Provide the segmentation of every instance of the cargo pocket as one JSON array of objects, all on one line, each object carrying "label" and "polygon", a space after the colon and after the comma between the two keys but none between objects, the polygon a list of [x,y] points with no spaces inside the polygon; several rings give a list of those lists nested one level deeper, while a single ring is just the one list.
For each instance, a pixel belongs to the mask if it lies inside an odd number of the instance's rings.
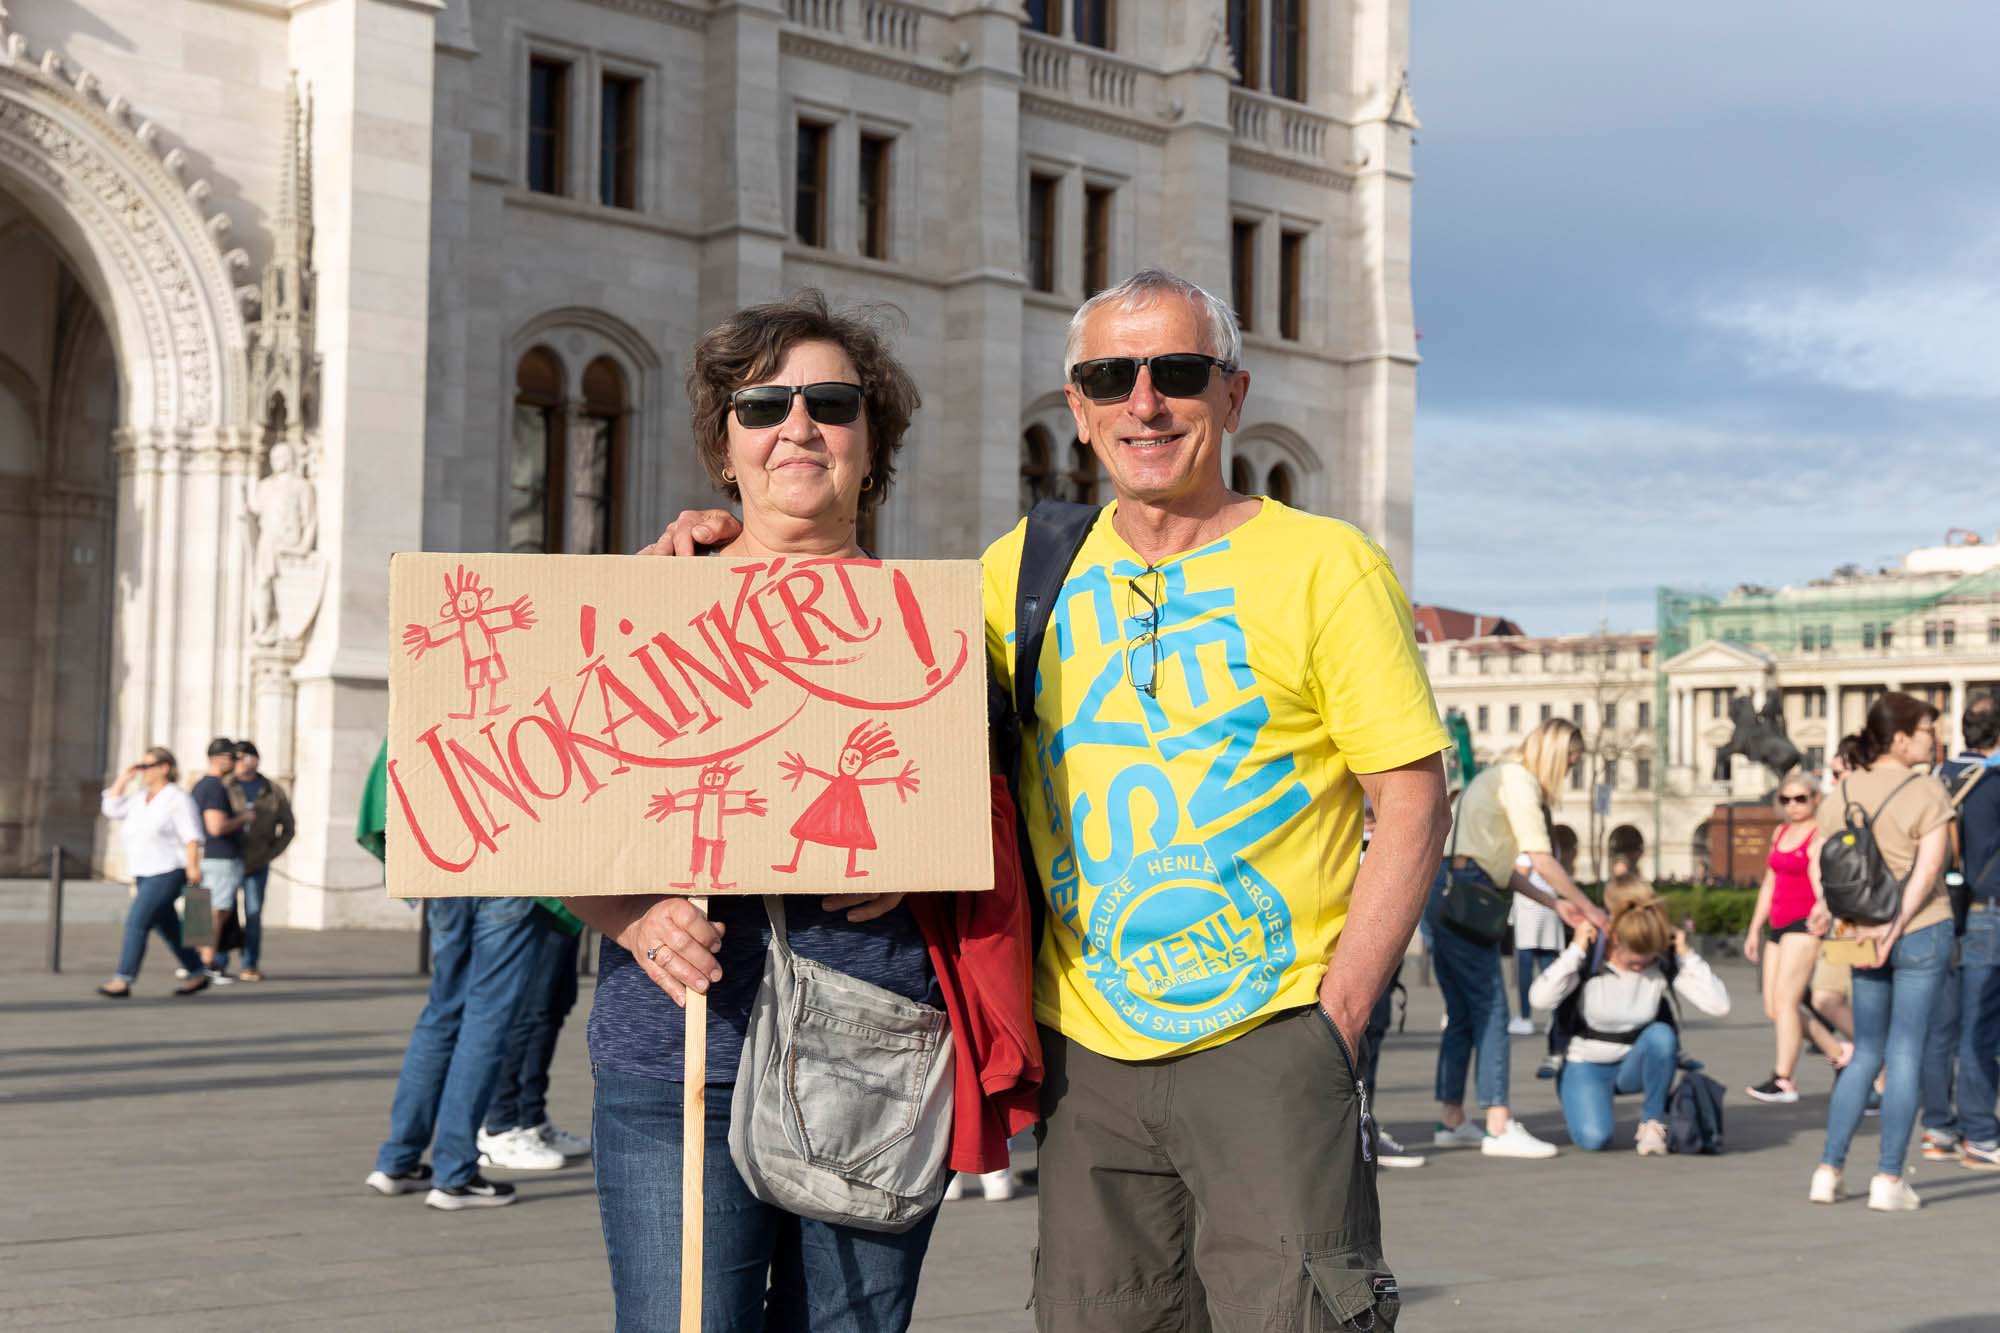
[{"label": "cargo pocket", "polygon": [[1387,1333],[1395,1328],[1400,1308],[1400,1292],[1395,1278],[1382,1262],[1369,1263],[1360,1256],[1351,1252],[1307,1256],[1304,1261],[1311,1287],[1318,1298],[1317,1318],[1307,1322],[1308,1329],[1330,1332],[1334,1330],[1380,1330]]},{"label": "cargo pocket", "polygon": [[892,1192],[910,1192],[909,1164],[883,1155],[912,1136],[922,1112],[927,1082],[947,1031],[942,1011],[800,959],[796,961],[796,1005],[787,1049],[783,1054],[787,1110],[797,1133],[800,1155],[808,1163]]}]

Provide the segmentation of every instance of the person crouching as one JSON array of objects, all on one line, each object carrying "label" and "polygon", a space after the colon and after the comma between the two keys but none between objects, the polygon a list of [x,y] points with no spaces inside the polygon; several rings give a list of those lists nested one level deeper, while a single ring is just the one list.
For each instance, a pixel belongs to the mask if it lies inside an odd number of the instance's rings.
[{"label": "person crouching", "polygon": [[1665,908],[1648,894],[1616,905],[1605,941],[1588,922],[1577,925],[1570,944],[1533,984],[1530,997],[1535,1007],[1556,1010],[1555,1026],[1569,1036],[1558,1090],[1569,1135],[1577,1148],[1594,1152],[1608,1147],[1614,1132],[1614,1095],[1640,1092],[1643,1100],[1635,1146],[1639,1155],[1666,1155],[1666,1108],[1677,1064],[1679,1041],[1669,990],[1699,1011],[1718,1018],[1727,1015],[1730,1001],[1723,983],[1688,946],[1685,933],[1672,927]]}]

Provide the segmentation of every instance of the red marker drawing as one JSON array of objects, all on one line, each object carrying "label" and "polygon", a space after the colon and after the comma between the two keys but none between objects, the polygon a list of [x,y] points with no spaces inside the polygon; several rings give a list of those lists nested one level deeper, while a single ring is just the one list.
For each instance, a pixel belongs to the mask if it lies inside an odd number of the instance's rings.
[{"label": "red marker drawing", "polygon": [[918,657],[927,669],[926,683],[935,686],[942,677],[942,671],[936,664],[934,652],[924,619],[913,590],[901,570],[892,573],[892,583],[907,635]]}]

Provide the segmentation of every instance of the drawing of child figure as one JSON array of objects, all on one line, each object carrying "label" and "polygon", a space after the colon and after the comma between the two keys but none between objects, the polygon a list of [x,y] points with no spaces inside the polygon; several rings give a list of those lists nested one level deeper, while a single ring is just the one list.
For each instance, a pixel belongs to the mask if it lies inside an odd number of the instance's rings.
[{"label": "drawing of child figure", "polygon": [[825,781],[828,785],[791,826],[790,833],[798,840],[791,862],[772,866],[773,870],[794,874],[806,842],[848,850],[845,878],[861,878],[869,873],[857,866],[858,852],[877,848],[861,788],[869,786],[892,784],[905,802],[920,786],[915,765],[908,760],[894,776],[867,778],[859,776],[871,765],[900,755],[887,725],[870,720],[854,727],[840,753],[834,774],[810,767],[796,752],[787,752],[779,768],[796,792],[807,774]]}]

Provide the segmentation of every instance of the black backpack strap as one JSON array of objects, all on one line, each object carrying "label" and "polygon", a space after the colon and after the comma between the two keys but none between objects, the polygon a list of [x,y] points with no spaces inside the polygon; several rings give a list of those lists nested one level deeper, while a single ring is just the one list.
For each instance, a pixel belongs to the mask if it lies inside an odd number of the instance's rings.
[{"label": "black backpack strap", "polygon": [[994,698],[998,688],[989,688],[989,721],[997,714],[1005,720],[995,731],[1001,760],[1015,798],[1017,842],[1028,893],[1033,947],[1038,955],[1048,908],[1026,823],[1026,804],[1020,789],[1022,751],[1036,727],[1036,678],[1046,632],[1058,597],[1072,564],[1101,511],[1097,506],[1047,499],[1038,502],[1029,513],[1017,576],[1011,710]]},{"label": "black backpack strap", "polygon": [[1097,506],[1047,499],[1038,502],[1029,515],[1017,578],[1013,679],[1014,709],[1017,722],[1024,734],[1033,727],[1035,718],[1035,683],[1042,647],[1057,597],[1075,558],[1101,511]]}]

